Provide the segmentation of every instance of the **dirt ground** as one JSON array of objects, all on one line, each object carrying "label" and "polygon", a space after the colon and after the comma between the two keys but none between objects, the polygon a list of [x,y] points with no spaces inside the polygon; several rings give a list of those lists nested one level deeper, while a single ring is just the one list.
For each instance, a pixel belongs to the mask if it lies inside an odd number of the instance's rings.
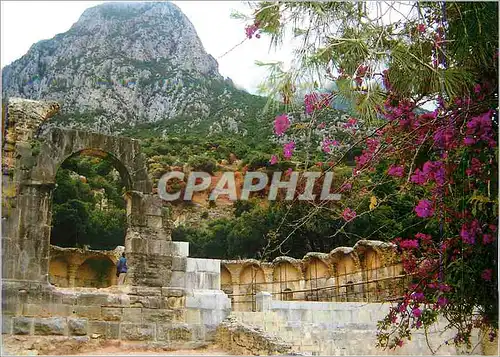
[{"label": "dirt ground", "polygon": [[191,349],[177,349],[173,346],[165,344],[111,340],[93,339],[86,337],[70,337],[38,336],[2,336],[2,355],[20,355],[24,356],[29,355],[73,355],[77,356],[96,355],[133,355],[137,356],[142,355],[216,355],[228,355],[228,353],[222,350],[217,345],[203,345],[195,346]]}]

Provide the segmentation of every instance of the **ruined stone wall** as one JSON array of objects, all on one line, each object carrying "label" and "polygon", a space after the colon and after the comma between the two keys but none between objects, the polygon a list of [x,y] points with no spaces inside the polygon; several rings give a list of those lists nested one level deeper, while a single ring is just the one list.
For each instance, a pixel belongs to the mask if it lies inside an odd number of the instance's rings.
[{"label": "ruined stone wall", "polygon": [[379,301],[400,294],[404,281],[402,276],[402,268],[397,259],[395,248],[392,244],[376,241],[361,240],[353,247],[339,247],[328,253],[309,253],[301,260],[288,257],[279,257],[271,262],[261,262],[253,259],[241,260],[228,260],[222,261],[222,288],[231,296],[234,311],[255,311],[255,294],[261,291],[267,291],[272,293],[274,298],[278,300],[315,301]]},{"label": "ruined stone wall", "polygon": [[292,351],[291,345],[286,343],[279,338],[266,333],[260,329],[243,323],[234,318],[229,318],[222,322],[217,329],[216,339],[216,343],[226,351],[236,355],[277,355],[290,354]]}]

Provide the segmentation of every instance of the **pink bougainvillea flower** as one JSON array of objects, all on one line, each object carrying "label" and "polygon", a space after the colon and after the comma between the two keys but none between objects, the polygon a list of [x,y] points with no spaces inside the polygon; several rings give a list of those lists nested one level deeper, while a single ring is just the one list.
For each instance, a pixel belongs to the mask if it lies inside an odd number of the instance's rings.
[{"label": "pink bougainvillea flower", "polygon": [[403,340],[399,339],[396,343],[397,346],[402,347],[404,343]]},{"label": "pink bougainvillea flower", "polygon": [[429,243],[433,240],[432,239],[431,235],[421,233],[417,233],[415,236],[415,238],[420,239],[422,243]]},{"label": "pink bougainvillea flower", "polygon": [[474,87],[474,93],[479,94],[481,91],[481,86],[480,84],[476,84]]},{"label": "pink bougainvillea flower", "polygon": [[437,306],[442,307],[446,306],[448,303],[448,299],[442,295],[440,295],[437,300]]},{"label": "pink bougainvillea flower", "polygon": [[463,242],[467,244],[475,244],[475,239],[477,235],[481,233],[481,230],[480,225],[477,219],[474,219],[473,221],[465,223],[462,225],[460,233],[460,238],[461,236]]},{"label": "pink bougainvillea flower", "polygon": [[278,163],[278,159],[276,155],[272,155],[270,161],[269,161],[271,165],[273,165],[277,163]]},{"label": "pink bougainvillea flower", "polygon": [[491,281],[492,277],[492,269],[486,269],[482,272],[481,277],[482,279],[486,281]]},{"label": "pink bougainvillea flower", "polygon": [[426,183],[427,181],[427,175],[424,174],[421,170],[417,168],[414,172],[414,173],[411,177],[411,182],[416,183],[414,184],[422,185]]},{"label": "pink bougainvillea flower", "polygon": [[332,140],[328,138],[325,138],[322,143],[322,150],[326,153],[330,153],[332,148],[338,146],[339,144],[337,140]]},{"label": "pink bougainvillea flower", "polygon": [[292,175],[290,174],[294,171],[293,170],[292,168],[288,168],[286,172],[285,173],[286,176]]},{"label": "pink bougainvillea flower", "polygon": [[313,111],[328,107],[330,104],[330,95],[325,93],[313,93],[309,94],[304,95],[304,102],[305,110],[306,114],[311,114]]},{"label": "pink bougainvillea flower", "polygon": [[356,212],[355,211],[350,209],[351,208],[347,208],[343,211],[342,215],[344,219],[344,220],[348,222],[353,220],[356,216]]},{"label": "pink bougainvillea flower", "polygon": [[428,200],[420,200],[418,204],[415,208],[415,211],[418,217],[425,218],[426,218],[430,217],[434,215],[434,210],[432,206],[432,202]]},{"label": "pink bougainvillea flower", "polygon": [[286,159],[290,159],[292,156],[295,149],[295,142],[293,141],[290,142],[284,145],[283,150],[283,154]]},{"label": "pink bougainvillea flower", "polygon": [[351,190],[352,186],[352,184],[348,182],[344,182],[341,186],[340,188],[340,192],[343,192]]},{"label": "pink bougainvillea flower", "polygon": [[417,318],[419,318],[421,315],[422,311],[418,308],[413,308],[412,310],[412,314]]},{"label": "pink bougainvillea flower", "polygon": [[399,244],[402,249],[414,249],[418,248],[419,245],[418,240],[402,240]]},{"label": "pink bougainvillea flower", "polygon": [[423,24],[418,24],[417,27],[418,32],[423,33],[425,32],[426,26]]},{"label": "pink bougainvillea flower", "polygon": [[388,175],[398,177],[402,177],[404,174],[404,170],[403,166],[399,166],[391,165],[388,170]]},{"label": "pink bougainvillea flower", "polygon": [[425,299],[425,295],[421,292],[414,292],[412,295],[412,299],[415,301],[419,302],[424,300]]},{"label": "pink bougainvillea flower", "polygon": [[284,134],[286,130],[290,127],[290,121],[287,115],[283,114],[276,117],[274,123],[274,130],[276,134],[276,135],[280,136]]},{"label": "pink bougainvillea flower", "polygon": [[260,34],[256,34],[259,28],[259,22],[256,22],[253,24],[245,27],[245,32],[248,39],[252,39],[255,33],[255,36],[256,38],[260,38]]},{"label": "pink bougainvillea flower", "polygon": [[486,245],[490,243],[493,243],[495,240],[496,239],[494,235],[488,234],[484,234],[483,237],[483,244]]},{"label": "pink bougainvillea flower", "polygon": [[327,123],[323,122],[321,123],[316,127],[319,129],[324,129],[326,126],[326,124]]}]

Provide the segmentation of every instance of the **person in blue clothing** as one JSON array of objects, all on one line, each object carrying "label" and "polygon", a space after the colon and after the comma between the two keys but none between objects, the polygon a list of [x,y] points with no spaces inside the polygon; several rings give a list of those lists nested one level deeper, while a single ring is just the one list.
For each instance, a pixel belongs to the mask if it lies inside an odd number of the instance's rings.
[{"label": "person in blue clothing", "polygon": [[122,285],[124,284],[127,273],[128,268],[127,265],[127,261],[125,255],[125,253],[122,253],[122,255],[119,259],[117,263],[117,272],[116,274],[118,278],[118,285]]}]

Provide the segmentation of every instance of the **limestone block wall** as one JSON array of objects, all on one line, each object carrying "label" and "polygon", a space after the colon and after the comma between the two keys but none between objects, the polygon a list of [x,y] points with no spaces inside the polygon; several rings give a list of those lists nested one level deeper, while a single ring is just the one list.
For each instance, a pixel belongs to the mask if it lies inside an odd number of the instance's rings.
[{"label": "limestone block wall", "polygon": [[[124,286],[101,289],[78,288],[66,289],[57,288],[42,284],[8,281],[2,285],[2,334],[30,335],[90,336],[94,334],[103,339],[119,339],[137,341],[154,341],[164,343],[174,343],[185,348],[197,343],[213,340],[215,327],[229,314],[228,298],[222,293],[207,294],[202,299],[198,298],[199,303],[187,303],[190,298],[184,289],[164,287],[146,287]],[[216,316],[217,306],[225,308],[228,314]],[[204,308],[211,313],[204,314]],[[208,326],[207,319],[212,318]],[[193,312],[198,312],[197,319]],[[210,300],[215,302],[210,305]]]},{"label": "limestone block wall", "polygon": [[[279,338],[292,345],[293,349],[301,353],[317,355],[389,355],[395,354],[412,355],[431,355],[424,333],[420,331],[414,332],[412,340],[399,349],[391,351],[376,348],[376,323],[388,313],[389,305],[380,303],[338,302],[313,302],[281,301],[273,300],[270,293],[262,292],[257,295],[258,312],[233,312],[232,316],[242,323],[259,327],[265,332]],[[446,340],[453,338],[453,331],[443,332],[445,324],[441,322],[429,332],[429,344],[436,350],[438,355],[455,355],[461,353],[451,344],[445,344]],[[481,354],[481,345],[475,353]]]}]

